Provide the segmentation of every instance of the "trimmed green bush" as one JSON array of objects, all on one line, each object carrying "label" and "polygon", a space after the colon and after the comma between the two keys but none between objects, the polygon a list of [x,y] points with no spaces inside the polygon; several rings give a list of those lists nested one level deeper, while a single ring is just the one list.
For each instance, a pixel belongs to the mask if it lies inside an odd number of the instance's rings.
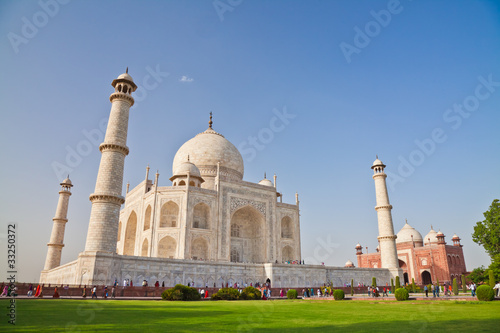
[{"label": "trimmed green bush", "polygon": [[407,289],[405,288],[397,288],[395,292],[395,296],[398,301],[404,301],[409,299],[409,293]]},{"label": "trimmed green bush", "polygon": [[395,288],[397,289],[401,288],[400,280],[399,276],[396,276],[395,284]]},{"label": "trimmed green bush", "polygon": [[412,278],[412,283],[411,285],[412,293],[416,293],[417,289],[416,291],[416,287],[414,278]]},{"label": "trimmed green bush", "polygon": [[457,280],[455,277],[453,280],[453,292],[456,297],[458,294],[458,285]]},{"label": "trimmed green bush", "polygon": [[195,301],[200,300],[201,297],[199,293],[196,288],[190,287],[185,286],[178,283],[174,288],[163,291],[162,295],[161,295],[163,300],[178,301]]},{"label": "trimmed green bush", "polygon": [[372,277],[372,287],[376,287],[377,285],[376,278],[374,277]]},{"label": "trimmed green bush", "polygon": [[333,295],[335,300],[343,300],[345,297],[344,291],[340,289],[338,289],[333,291]]},{"label": "trimmed green bush", "polygon": [[288,290],[287,294],[287,298],[290,299],[296,299],[298,294],[296,290],[295,289],[291,289],[289,290]]},{"label": "trimmed green bush", "polygon": [[477,288],[476,293],[478,300],[483,301],[491,301],[494,299],[495,295],[495,291],[488,285],[482,285],[478,287]]},{"label": "trimmed green bush", "polygon": [[219,289],[217,293],[216,293],[211,296],[211,300],[237,300],[240,298],[240,294],[237,289],[229,288],[222,288],[220,289]]},{"label": "trimmed green bush", "polygon": [[394,284],[394,279],[391,278],[391,294],[394,294],[395,287]]},{"label": "trimmed green bush", "polygon": [[494,289],[495,283],[494,273],[492,269],[490,269],[489,272],[489,285],[492,289],[493,287]]},{"label": "trimmed green bush", "polygon": [[353,279],[351,279],[351,289],[350,287],[351,296],[355,295],[354,294]]},{"label": "trimmed green bush", "polygon": [[262,297],[261,291],[251,286],[248,286],[241,292],[240,299],[247,300],[260,300]]},{"label": "trimmed green bush", "polygon": [[462,286],[462,290],[463,292],[467,292],[466,281],[465,275],[462,274],[461,277]]}]

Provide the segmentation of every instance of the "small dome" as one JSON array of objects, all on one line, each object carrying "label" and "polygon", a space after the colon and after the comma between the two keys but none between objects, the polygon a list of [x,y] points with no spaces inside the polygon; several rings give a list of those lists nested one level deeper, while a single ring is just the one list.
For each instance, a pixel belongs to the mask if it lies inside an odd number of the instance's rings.
[{"label": "small dome", "polygon": [[437,243],[437,236],[436,238],[437,232],[434,230],[433,229],[431,225],[431,229],[425,237],[424,240],[424,244],[429,244],[429,240],[430,238],[430,243]]},{"label": "small dome", "polygon": [[119,75],[117,79],[120,80],[127,80],[133,82],[133,78],[127,73],[122,73],[124,74]]},{"label": "small dome", "polygon": [[444,235],[442,231],[440,229],[436,235],[436,237],[444,237]]},{"label": "small dome", "polygon": [[345,263],[345,267],[354,267],[354,265],[352,261],[350,260],[349,260]]},{"label": "small dome", "polygon": [[72,183],[70,179],[69,180],[69,176],[68,178],[64,179],[60,185],[68,185],[72,186]]},{"label": "small dome", "polygon": [[174,176],[184,176],[188,174],[189,172],[190,176],[202,178],[199,169],[192,163],[188,161],[185,162],[184,162],[178,166],[174,173]]},{"label": "small dome", "polygon": [[267,186],[274,187],[273,183],[268,179],[265,178],[261,180],[258,184]]},{"label": "small dome", "polygon": [[378,155],[376,159],[373,163],[371,168],[373,169],[378,166],[384,167],[385,169],[385,166],[382,161],[378,159]]},{"label": "small dome", "polygon": [[412,227],[407,223],[406,222],[404,226],[397,234],[397,235],[396,243],[413,242],[411,241],[422,243],[423,241],[422,235],[415,229]]},{"label": "small dome", "polygon": [[452,238],[452,240],[460,240],[459,235],[458,237],[455,233]]},{"label": "small dome", "polygon": [[358,243],[355,248],[358,249],[362,248],[362,246]]}]

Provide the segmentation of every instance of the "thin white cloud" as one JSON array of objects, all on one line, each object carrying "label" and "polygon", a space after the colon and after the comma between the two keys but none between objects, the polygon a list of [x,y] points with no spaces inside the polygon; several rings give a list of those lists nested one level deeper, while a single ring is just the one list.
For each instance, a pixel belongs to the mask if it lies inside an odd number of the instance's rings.
[{"label": "thin white cloud", "polygon": [[184,75],[184,77],[183,75],[179,81],[185,83],[189,83],[194,81],[194,79]]}]

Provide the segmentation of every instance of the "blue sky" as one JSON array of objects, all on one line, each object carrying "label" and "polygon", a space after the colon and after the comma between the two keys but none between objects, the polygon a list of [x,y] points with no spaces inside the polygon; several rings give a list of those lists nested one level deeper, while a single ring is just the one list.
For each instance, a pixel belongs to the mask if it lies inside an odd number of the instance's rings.
[{"label": "blue sky", "polygon": [[[431,225],[445,233],[448,243],[455,232],[462,238],[468,270],[489,263],[488,255],[470,239],[474,225],[495,198],[499,198],[500,180],[498,174],[500,137],[498,133],[500,94],[500,4],[495,1],[274,1],[60,1],[40,1],[1,1],[0,6],[0,51],[2,55],[0,87],[0,155],[2,243],[6,243],[7,223],[17,223],[19,281],[36,281],[44,264],[62,174],[69,172],[75,186],[71,197],[62,263],[73,261],[84,248],[91,204],[87,198],[93,191],[101,154],[84,133],[96,133],[110,112],[111,81],[128,68],[136,83],[143,88],[130,115],[128,143],[131,152],[126,159],[124,184],[129,181],[133,187],[143,180],[147,163],[160,173],[160,185],[169,185],[173,157],[179,146],[207,127],[208,112],[214,112],[214,128],[239,148],[245,161],[245,180],[255,182],[275,173],[285,202],[293,203],[295,191],[300,196],[302,256],[309,262],[320,261],[341,267],[349,259],[355,262],[355,244],[359,242],[372,252],[377,244],[377,223],[371,165],[377,153],[391,175],[389,191],[396,232],[407,221],[425,236]],[[281,130],[269,131],[272,118],[285,112],[290,115]],[[251,146],[251,136],[259,139],[259,149]],[[0,259],[1,269],[5,272],[6,258]]]}]

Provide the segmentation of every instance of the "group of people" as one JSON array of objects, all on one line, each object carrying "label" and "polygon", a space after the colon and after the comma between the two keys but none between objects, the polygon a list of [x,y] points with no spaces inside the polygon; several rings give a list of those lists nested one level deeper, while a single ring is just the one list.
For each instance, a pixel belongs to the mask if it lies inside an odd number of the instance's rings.
[{"label": "group of people", "polygon": [[7,284],[1,288],[2,292],[0,295],[2,297],[13,297],[17,296],[17,287],[14,285]]}]

